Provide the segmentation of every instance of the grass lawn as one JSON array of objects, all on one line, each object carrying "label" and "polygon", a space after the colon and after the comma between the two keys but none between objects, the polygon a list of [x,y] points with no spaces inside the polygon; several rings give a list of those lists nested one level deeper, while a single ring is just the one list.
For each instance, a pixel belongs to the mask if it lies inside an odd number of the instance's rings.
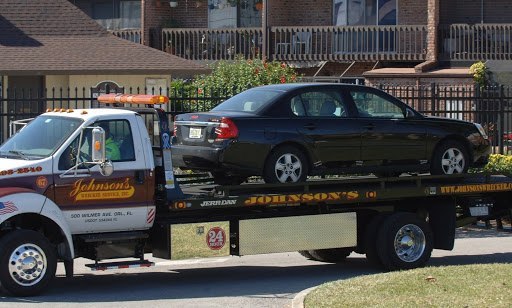
[{"label": "grass lawn", "polygon": [[386,273],[366,276],[323,284],[306,296],[304,304],[306,308],[329,307],[365,307],[369,306],[390,307],[512,307],[512,264],[477,264],[477,265],[430,267],[406,271]]}]

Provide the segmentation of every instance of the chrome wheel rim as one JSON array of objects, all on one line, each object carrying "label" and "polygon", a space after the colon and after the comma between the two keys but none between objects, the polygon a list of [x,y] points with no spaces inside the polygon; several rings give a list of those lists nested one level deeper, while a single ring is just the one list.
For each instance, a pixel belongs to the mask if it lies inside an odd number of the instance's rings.
[{"label": "chrome wheel rim", "polygon": [[16,248],[12,253],[9,260],[9,272],[13,280],[21,286],[31,286],[37,284],[44,277],[47,267],[47,259],[43,250],[35,244],[27,243]]},{"label": "chrome wheel rim", "polygon": [[459,149],[455,148],[449,148],[443,154],[441,163],[444,174],[449,174],[462,173],[464,169],[465,165],[465,159],[463,153]]},{"label": "chrome wheel rim", "polygon": [[291,182],[296,182],[299,180],[302,173],[302,165],[300,159],[295,155],[290,153],[286,153],[279,157],[275,165],[275,174],[278,181],[282,183]]},{"label": "chrome wheel rim", "polygon": [[426,246],[426,241],[425,236],[421,228],[413,224],[407,224],[398,230],[395,237],[394,246],[396,254],[401,261],[408,262],[414,262],[418,260],[422,256]]}]

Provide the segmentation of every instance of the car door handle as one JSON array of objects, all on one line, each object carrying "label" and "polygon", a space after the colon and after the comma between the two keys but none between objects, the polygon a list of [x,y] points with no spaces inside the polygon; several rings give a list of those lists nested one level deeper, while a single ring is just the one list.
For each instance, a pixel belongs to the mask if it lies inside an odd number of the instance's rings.
[{"label": "car door handle", "polygon": [[309,124],[304,125],[304,128],[311,130],[316,128],[316,125],[311,123]]},{"label": "car door handle", "polygon": [[373,130],[375,127],[376,126],[372,123],[369,124],[364,126],[364,128],[366,128],[368,130]]}]

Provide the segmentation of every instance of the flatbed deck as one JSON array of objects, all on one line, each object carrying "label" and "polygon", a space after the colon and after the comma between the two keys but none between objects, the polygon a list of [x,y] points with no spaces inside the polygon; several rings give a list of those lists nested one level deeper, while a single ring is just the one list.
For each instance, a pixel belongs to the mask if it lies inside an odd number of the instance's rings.
[{"label": "flatbed deck", "polygon": [[304,183],[292,184],[265,184],[261,183],[232,186],[200,185],[182,185],[181,187],[185,195],[184,199],[172,201],[169,205],[169,211],[178,211],[204,209],[214,209],[258,207],[281,207],[307,205],[349,205],[416,198],[433,197],[453,197],[483,193],[491,193],[512,192],[512,178],[501,175],[493,175],[478,173],[472,174],[441,176],[404,176],[392,178],[359,177],[313,180]]}]

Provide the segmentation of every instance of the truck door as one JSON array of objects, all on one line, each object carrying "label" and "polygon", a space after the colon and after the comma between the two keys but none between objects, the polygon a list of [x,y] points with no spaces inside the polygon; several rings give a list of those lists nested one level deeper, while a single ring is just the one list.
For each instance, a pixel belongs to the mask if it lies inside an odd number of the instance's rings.
[{"label": "truck door", "polygon": [[59,205],[69,223],[72,233],[104,232],[134,229],[145,229],[153,222],[149,220],[152,207],[148,207],[153,197],[153,192],[151,176],[153,172],[152,168],[146,162],[144,146],[148,141],[143,139],[138,126],[137,116],[120,119],[114,119],[95,122],[92,126],[102,126],[106,132],[106,147],[107,157],[113,162],[114,172],[108,176],[101,175],[99,165],[82,164],[76,170],[69,170],[75,163],[77,158],[81,161],[90,161],[91,145],[91,129],[86,129],[82,135],[82,140],[80,145],[80,133],[54,157],[55,203]]}]

